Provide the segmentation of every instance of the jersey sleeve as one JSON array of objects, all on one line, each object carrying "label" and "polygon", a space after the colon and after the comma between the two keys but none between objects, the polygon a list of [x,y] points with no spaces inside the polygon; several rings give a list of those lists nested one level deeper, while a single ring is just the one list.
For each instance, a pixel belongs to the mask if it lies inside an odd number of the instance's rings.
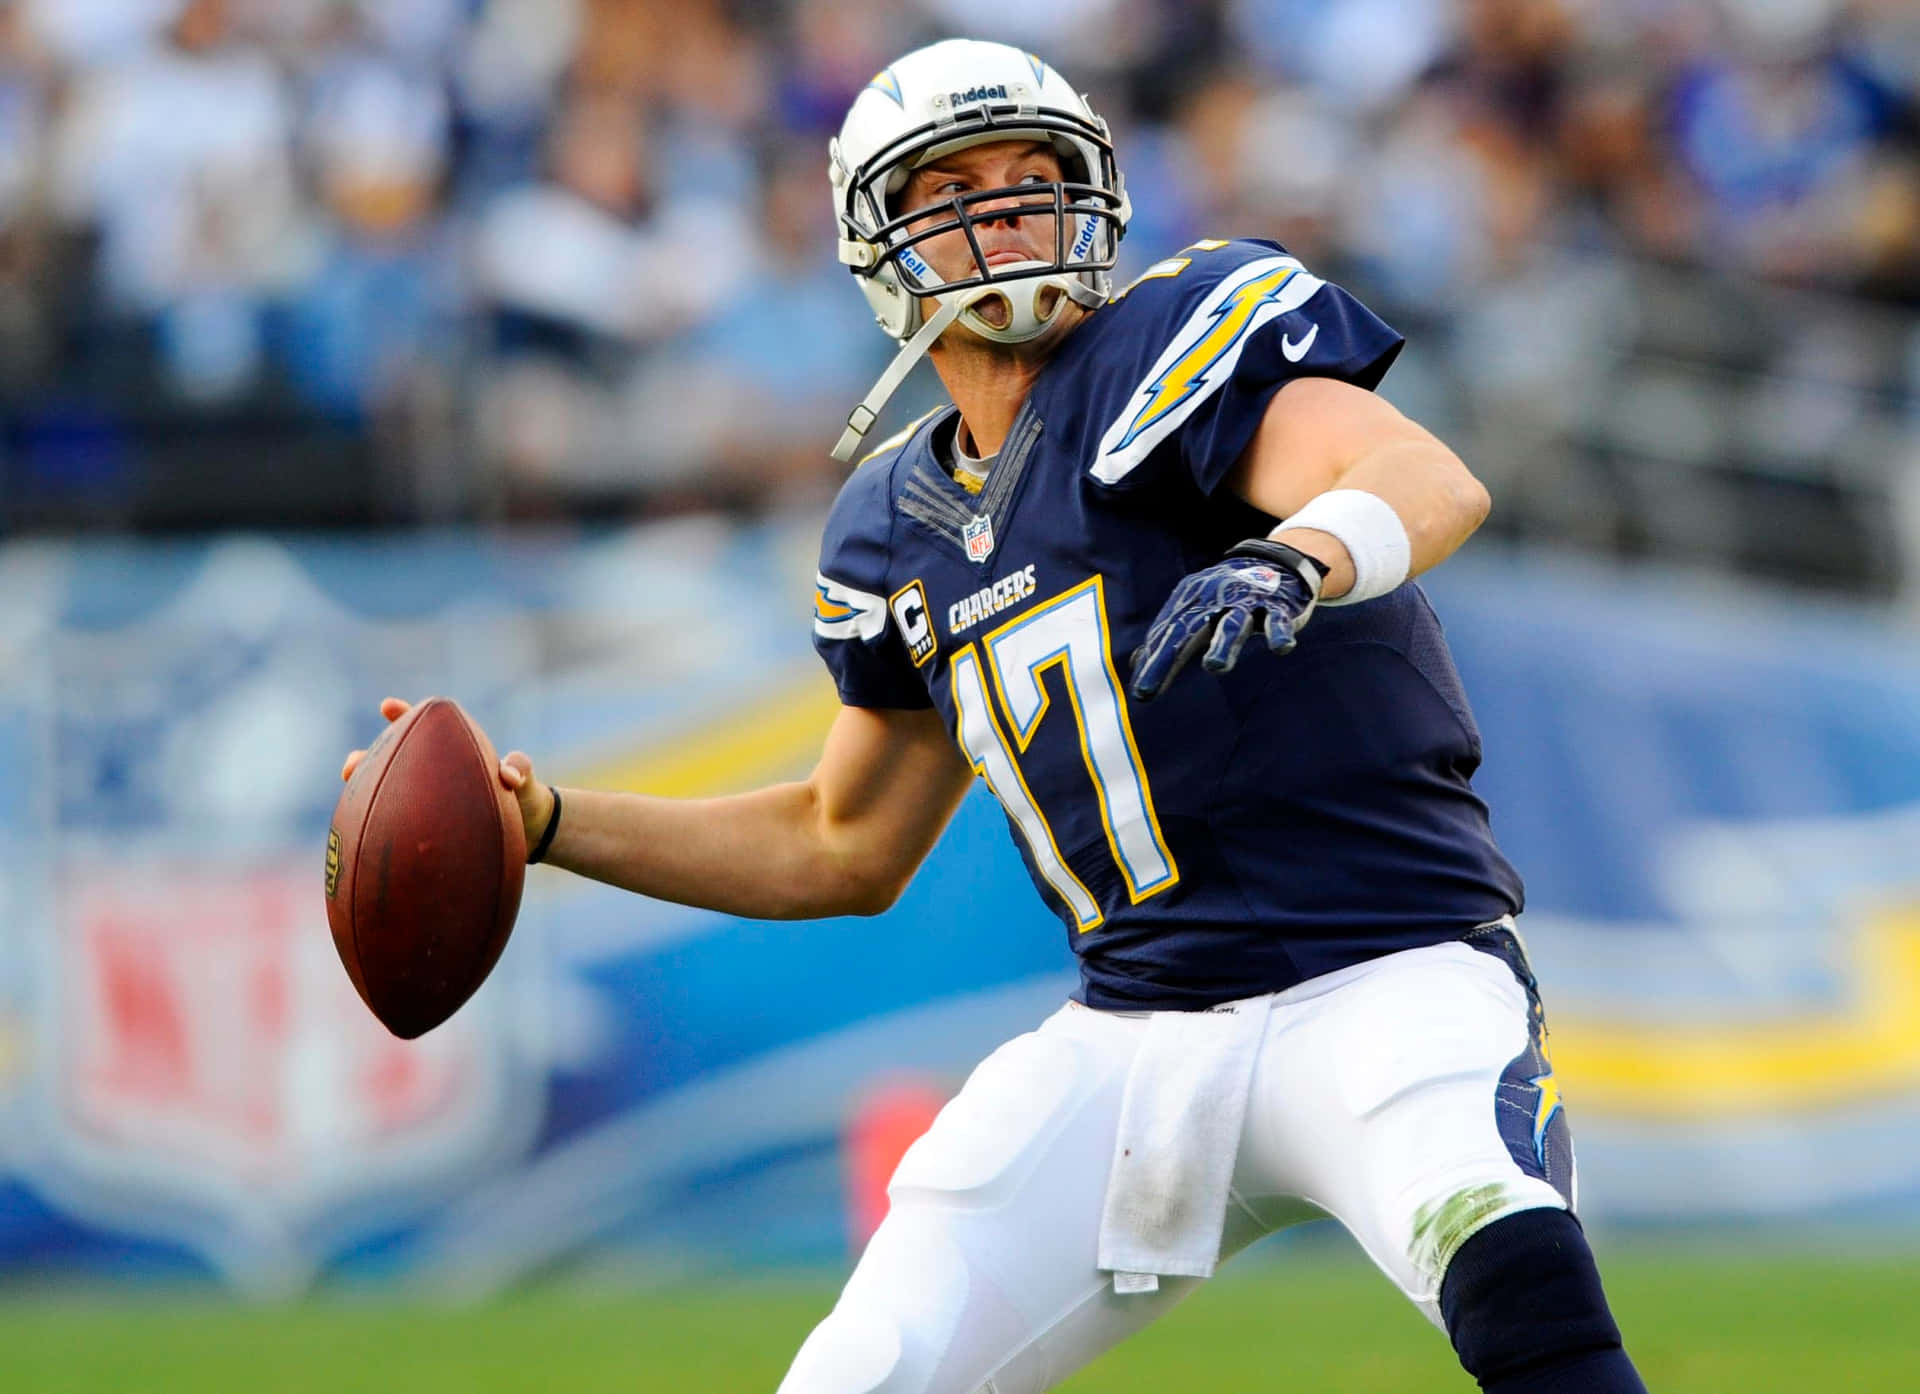
[{"label": "jersey sleeve", "polygon": [[868,708],[920,709],[933,705],[892,619],[887,591],[892,527],[887,464],[878,461],[856,471],[843,487],[826,524],[814,592],[813,641],[836,684],[843,705]]},{"label": "jersey sleeve", "polygon": [[1092,477],[1107,486],[1127,487],[1162,467],[1183,466],[1203,492],[1213,492],[1243,453],[1275,391],[1299,377],[1331,377],[1372,391],[1404,344],[1401,336],[1342,288],[1315,276],[1275,244],[1245,241],[1202,245],[1177,272],[1159,274],[1153,304],[1142,313],[1148,344],[1159,347],[1101,439]]}]

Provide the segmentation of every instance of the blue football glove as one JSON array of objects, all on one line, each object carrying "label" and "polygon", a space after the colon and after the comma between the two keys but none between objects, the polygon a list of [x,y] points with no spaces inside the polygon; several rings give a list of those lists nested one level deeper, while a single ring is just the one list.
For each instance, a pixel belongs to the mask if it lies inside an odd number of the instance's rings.
[{"label": "blue football glove", "polygon": [[1326,568],[1315,559],[1289,546],[1266,539],[1250,539],[1234,546],[1220,562],[1185,577],[1175,588],[1132,657],[1129,695],[1143,702],[1155,698],[1205,644],[1204,669],[1219,675],[1234,666],[1255,623],[1263,619],[1267,644],[1276,655],[1291,652],[1318,599]]}]

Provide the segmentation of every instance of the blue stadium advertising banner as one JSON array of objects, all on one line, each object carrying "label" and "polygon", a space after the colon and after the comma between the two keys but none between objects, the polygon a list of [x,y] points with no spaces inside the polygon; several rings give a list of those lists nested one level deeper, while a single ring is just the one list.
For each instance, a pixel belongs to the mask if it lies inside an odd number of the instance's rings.
[{"label": "blue stadium advertising banner", "polygon": [[[836,701],[807,641],[814,530],[688,522],[596,535],[12,546],[0,556],[0,909],[0,1271],[205,1279],[261,1296],[298,1292],[319,1281],[396,1281],[476,1294],[564,1264],[652,1274],[841,1260],[870,1221],[887,1157],[993,1045],[1043,1019],[1074,982],[1063,932],[1034,897],[997,809],[977,791],[899,905],[877,918],[761,924],[655,903],[549,871],[532,872],[518,929],[493,979],[450,1023],[415,1043],[390,1038],[361,1005],[334,954],[320,888],[341,754],[376,734],[378,698],[447,693],[554,780],[698,797],[805,774]],[[1865,613],[1711,583],[1484,552],[1458,560],[1430,581],[1487,739],[1480,787],[1530,891],[1523,927],[1547,992],[1554,1058],[1581,1152],[1582,1209],[1601,1224],[1907,1224],[1920,1219],[1920,671],[1900,630]]]}]

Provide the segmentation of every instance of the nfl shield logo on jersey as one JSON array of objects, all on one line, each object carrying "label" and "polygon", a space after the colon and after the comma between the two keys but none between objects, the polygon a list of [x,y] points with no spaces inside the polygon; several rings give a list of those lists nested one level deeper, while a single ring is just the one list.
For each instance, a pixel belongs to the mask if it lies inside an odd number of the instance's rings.
[{"label": "nfl shield logo on jersey", "polygon": [[990,556],[994,548],[994,540],[991,519],[984,515],[975,515],[962,529],[968,559],[976,563],[984,563]]}]

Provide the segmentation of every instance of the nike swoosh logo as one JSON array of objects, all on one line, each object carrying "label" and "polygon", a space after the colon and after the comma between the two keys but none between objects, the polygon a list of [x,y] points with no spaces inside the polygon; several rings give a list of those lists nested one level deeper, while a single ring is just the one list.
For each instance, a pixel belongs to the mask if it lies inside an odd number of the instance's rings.
[{"label": "nike swoosh logo", "polygon": [[1310,350],[1317,337],[1319,326],[1316,321],[1310,328],[1306,335],[1296,345],[1289,336],[1283,335],[1281,342],[1281,350],[1285,358],[1290,362],[1299,363]]}]

